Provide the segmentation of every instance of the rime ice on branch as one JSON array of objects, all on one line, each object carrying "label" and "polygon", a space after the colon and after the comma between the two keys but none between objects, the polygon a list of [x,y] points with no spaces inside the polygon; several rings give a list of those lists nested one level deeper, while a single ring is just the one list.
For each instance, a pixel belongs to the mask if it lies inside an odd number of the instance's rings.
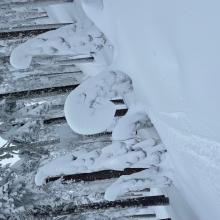
[{"label": "rime ice on branch", "polygon": [[12,52],[10,59],[10,63],[16,68],[20,69],[24,69],[29,67],[34,56],[53,55],[53,56],[68,55],[79,57],[82,56],[91,56],[95,58],[100,57],[99,53],[105,53],[106,50],[109,50],[111,55],[111,47],[108,41],[105,37],[103,33],[98,30],[93,24],[85,26],[81,25],[76,22],[76,23],[68,25],[64,27],[38,35],[36,38],[29,40],[15,48]]},{"label": "rime ice on branch", "polygon": [[105,199],[109,201],[113,201],[117,199],[119,196],[123,195],[128,192],[142,190],[148,188],[159,188],[168,186],[172,183],[171,182],[168,177],[166,177],[164,173],[160,173],[154,168],[150,168],[152,169],[147,169],[143,171],[133,174],[125,176],[122,176],[117,180],[109,187],[107,189],[105,193]]},{"label": "rime ice on branch", "polygon": [[66,100],[64,109],[66,118],[68,123],[73,130],[78,133],[86,135],[90,134],[94,134],[106,131],[110,127],[113,122],[116,109],[115,105],[110,101],[112,99],[116,97],[122,97],[126,94],[132,91],[132,84],[130,78],[125,74],[121,72],[117,71],[106,71],[88,79],[79,86],[68,96]]}]

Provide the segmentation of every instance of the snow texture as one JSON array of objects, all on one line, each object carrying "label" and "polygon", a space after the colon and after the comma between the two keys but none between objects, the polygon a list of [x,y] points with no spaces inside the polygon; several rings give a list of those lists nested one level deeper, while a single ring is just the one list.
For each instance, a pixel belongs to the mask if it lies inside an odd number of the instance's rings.
[{"label": "snow texture", "polygon": [[109,47],[110,46],[105,37],[99,30],[92,25],[86,28],[81,26],[77,23],[67,25],[58,29],[41,34],[34,38],[29,40],[22,44],[16,47],[12,52],[10,58],[10,62],[12,66],[18,69],[25,69],[29,67],[31,63],[33,56],[50,55],[62,55],[83,56],[91,56],[96,57],[96,54],[100,52],[104,52],[106,43]]},{"label": "snow texture", "polygon": [[[156,145],[155,141],[152,139],[148,139],[148,140],[135,144],[123,142],[113,142],[112,144],[105,147],[101,150],[96,150],[85,153],[70,155],[59,156],[59,157],[47,163],[39,168],[37,173],[35,177],[35,183],[38,185],[42,185],[48,176],[55,176],[72,174],[81,173],[86,173],[103,170],[123,170],[130,167],[137,168],[149,168],[153,166],[157,166],[161,161],[163,152],[165,154],[165,147],[161,144]],[[135,141],[132,142],[135,143]]]},{"label": "snow texture", "polygon": [[[220,2],[215,0],[207,1],[179,1],[169,0],[165,1],[127,0],[110,1],[103,0],[103,10],[98,10],[84,2],[83,6],[86,13],[111,41],[115,50],[115,54],[112,67],[127,73],[132,79],[136,96],[143,104],[167,148],[176,171],[174,183],[180,196],[186,201],[195,213],[184,218],[184,211],[179,215],[183,220],[188,219],[198,220],[218,219],[220,202],[219,187],[220,183],[219,154],[219,112],[220,106],[218,101],[220,75],[219,74],[220,64],[218,59],[220,48],[220,32],[218,28]],[[178,196],[173,197],[171,193],[170,199],[174,210],[178,211],[175,201]],[[186,208],[185,213],[189,213]]]},{"label": "snow texture", "polygon": [[[219,87],[219,45],[220,33],[218,27],[220,3],[216,0],[207,2],[185,0],[181,2],[172,0],[162,1],[157,0],[151,1],[142,0],[92,1],[79,1],[86,13],[104,34],[106,39],[110,39],[113,45],[107,49],[114,48],[113,60],[109,59],[111,65],[104,68],[122,71],[131,77],[136,97],[143,105],[142,111],[134,114],[129,114],[120,120],[113,131],[113,144],[99,151],[92,151],[81,155],[55,159],[39,169],[35,180],[40,186],[48,175],[60,174],[64,172],[79,172],[86,171],[94,165],[94,170],[106,167],[122,168],[125,161],[132,166],[142,166],[147,160],[144,155],[151,155],[148,162],[157,164],[156,160],[163,150],[163,144],[158,143],[158,133],[153,129],[142,129],[142,125],[148,120],[143,111],[147,112],[168,150],[168,160],[172,162],[175,172],[174,184],[176,189],[174,194],[168,192],[173,210],[180,213],[178,219],[203,220],[219,218],[220,193],[219,145],[219,126],[218,117],[220,106],[218,101]],[[122,189],[122,193],[135,189],[136,190],[153,183],[154,179],[149,183],[148,174],[145,174],[146,179],[139,181],[142,176],[134,176],[122,177],[106,191],[106,199],[113,200],[121,194],[118,189]],[[99,73],[103,66],[88,66],[93,72]],[[100,129],[102,122],[98,129],[81,130],[86,133],[104,130],[107,124]],[[166,179],[162,174],[155,183],[159,185]],[[11,60],[15,65],[20,62],[17,56],[12,56]],[[32,55],[24,54],[30,57],[19,68],[26,66]],[[32,49],[33,55],[40,54],[36,49]],[[50,48],[45,51],[51,55],[54,51]],[[76,128],[80,130],[80,123],[77,118],[77,124]],[[114,155],[115,160],[118,152],[118,159],[113,161],[110,155]],[[188,207],[180,202],[180,198],[187,203]],[[117,162],[120,157],[125,159],[121,163]],[[113,108],[109,120],[109,125],[113,112]],[[73,111],[75,106],[68,110]],[[179,209],[184,206],[184,211]],[[150,172],[153,178],[155,174]],[[104,159],[106,164],[102,163]],[[99,164],[95,163],[100,160]]]},{"label": "snow texture", "polygon": [[[128,111],[126,115],[120,119],[115,127],[113,132],[112,135],[112,140],[119,140],[117,141],[123,140],[121,141],[126,140],[131,138],[135,138],[137,134],[136,132],[149,123],[150,121],[146,113],[140,104],[134,104],[130,106]],[[150,128],[146,129],[143,129],[145,133],[145,138],[147,137],[152,138],[159,139],[159,137],[154,128],[150,129]]]},{"label": "snow texture", "polygon": [[100,133],[106,131],[111,125],[114,121],[114,117],[116,109],[116,107],[110,100],[116,97],[122,97],[126,94],[132,91],[132,84],[130,78],[125,74],[121,72],[117,71],[106,71],[100,73],[97,75],[89,78],[81,84],[73,91],[69,95],[66,100],[64,108],[65,116],[69,125],[75,132],[86,135]]},{"label": "snow texture", "polygon": [[112,201],[116,200],[119,196],[131,191],[134,191],[143,190],[147,188],[161,188],[169,186],[172,182],[162,173],[158,173],[158,171],[154,169],[156,168],[150,168],[152,169],[147,169],[143,171],[133,174],[125,176],[122,176],[115,181],[110,187],[108,187],[105,193],[105,199],[111,201]]},{"label": "snow texture", "polygon": [[[64,155],[46,163],[39,168],[35,178],[35,183],[38,185],[42,185],[47,177],[52,176],[56,176],[80,173],[86,173],[103,170],[123,170],[126,168],[140,168],[155,169],[155,172],[160,173],[159,169],[163,156],[166,151],[165,146],[161,143],[158,135],[152,126],[146,128],[146,123],[149,119],[138,106],[132,107],[127,115],[118,120],[117,124],[113,130],[113,134],[117,134],[117,137],[120,137],[120,140],[113,140],[113,143],[101,149],[90,151],[86,153],[80,153],[72,155]],[[128,181],[120,182],[120,186],[126,188],[125,192],[120,192],[123,194],[130,191],[131,187],[130,184],[136,181],[130,180]],[[139,137],[137,135],[139,130],[144,130],[148,133]],[[126,128],[126,139],[124,136],[125,132],[121,132],[120,127]],[[141,180],[138,185],[135,185],[136,189],[141,185]],[[143,126],[134,126],[137,122]],[[156,183],[156,175],[152,181]],[[140,188],[145,186],[144,182]],[[129,128],[130,127],[132,128],[132,133]],[[78,107],[78,104],[73,105]],[[151,180],[147,179],[148,183]],[[115,185],[110,188],[114,188]],[[118,196],[114,193],[116,197]],[[129,125],[129,127],[125,126]]]}]

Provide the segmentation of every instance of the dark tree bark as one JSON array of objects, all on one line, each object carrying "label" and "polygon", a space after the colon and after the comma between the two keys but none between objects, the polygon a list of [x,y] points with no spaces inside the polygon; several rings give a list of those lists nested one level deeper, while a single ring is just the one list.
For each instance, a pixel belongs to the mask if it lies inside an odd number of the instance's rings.
[{"label": "dark tree bark", "polygon": [[122,171],[112,170],[106,170],[89,173],[84,173],[68,175],[59,176],[51,177],[46,178],[46,183],[60,179],[62,179],[62,181],[71,181],[75,182],[88,181],[104,180],[106,179],[117,178],[123,175],[128,175],[139,172],[144,170],[146,168],[126,168]]},{"label": "dark tree bark", "polygon": [[97,210],[104,210],[112,208],[119,208],[140,207],[144,207],[155,206],[168,205],[169,203],[169,198],[168,198],[163,195],[159,195],[161,196],[155,196],[143,197],[131,199],[122,200],[110,201],[106,201],[98,203],[85,204],[77,206],[70,204],[69,203],[67,207],[66,205],[64,210],[62,205],[62,207],[52,208],[50,206],[44,207],[43,206],[35,207],[30,211],[29,210],[30,215],[39,217],[50,216],[60,216],[64,215],[77,214],[75,215],[82,213]]},{"label": "dark tree bark", "polygon": [[75,85],[71,85],[56,87],[44,88],[40,89],[23,91],[15,92],[10,93],[0,94],[0,99],[15,100],[31,98],[42,97],[54,95],[56,95],[68,93],[75,89],[79,84],[73,84]]}]

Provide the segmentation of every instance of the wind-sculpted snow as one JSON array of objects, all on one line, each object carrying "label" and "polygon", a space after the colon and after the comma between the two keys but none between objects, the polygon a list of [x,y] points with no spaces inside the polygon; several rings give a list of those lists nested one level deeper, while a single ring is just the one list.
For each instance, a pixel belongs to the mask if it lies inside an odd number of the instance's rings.
[{"label": "wind-sculpted snow", "polygon": [[[106,48],[109,49],[111,55],[110,44],[102,32],[101,32],[93,25],[87,26],[85,27],[77,23],[67,25],[58,29],[41,34],[34,38],[29,40],[24,43],[19,45],[13,50],[10,57],[10,61],[11,65],[18,69],[25,69],[29,67],[31,63],[33,56],[50,55],[56,55],[86,56],[93,56],[94,58],[99,57],[98,53],[105,53]],[[109,57],[110,61],[112,59]]]},{"label": "wind-sculpted snow", "polygon": [[70,94],[67,98],[65,103],[64,110],[66,119],[72,130],[78,133],[86,135],[100,133],[107,130],[113,122],[116,109],[116,107],[110,100],[116,97],[122,97],[131,91],[132,91],[132,83],[129,77],[125,74],[121,72],[117,71],[105,71],[93,77],[89,78],[74,90]]}]

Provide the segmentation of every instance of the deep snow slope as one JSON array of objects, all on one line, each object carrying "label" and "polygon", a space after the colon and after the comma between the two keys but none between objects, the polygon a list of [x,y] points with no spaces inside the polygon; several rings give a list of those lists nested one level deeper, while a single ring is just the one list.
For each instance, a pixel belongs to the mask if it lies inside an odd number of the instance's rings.
[{"label": "deep snow slope", "polygon": [[103,0],[103,7],[98,7],[100,1],[94,1],[94,5],[88,4],[84,0],[83,6],[86,13],[113,43],[115,50],[114,61],[111,68],[119,69],[131,76],[138,99],[143,102],[163,141],[167,145],[175,170],[175,185],[196,215],[191,215],[191,219],[195,220],[197,215],[199,220],[219,219],[220,211],[220,139],[219,132],[220,128],[219,117],[220,104],[218,96],[219,92],[220,71],[220,31],[218,27],[220,18],[219,10],[220,4],[217,0],[204,1],[194,0],[177,1],[173,0],[160,1],[156,0],[119,0],[115,1]]}]

